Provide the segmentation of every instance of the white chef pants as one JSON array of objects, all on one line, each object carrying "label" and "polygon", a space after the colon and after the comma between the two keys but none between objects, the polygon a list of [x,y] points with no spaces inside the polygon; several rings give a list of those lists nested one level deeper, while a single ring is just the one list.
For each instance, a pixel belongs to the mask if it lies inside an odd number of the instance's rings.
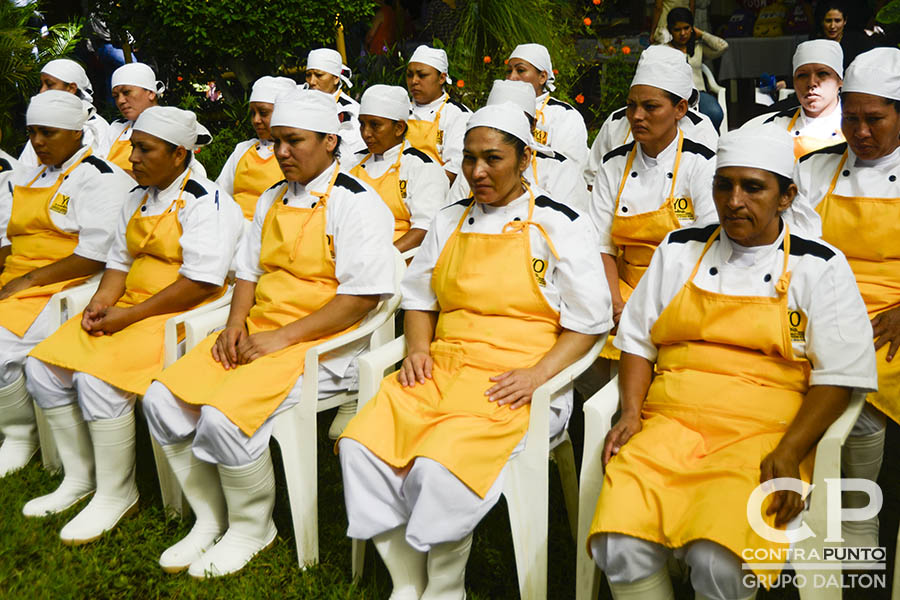
[{"label": "white chef pants", "polygon": [[55,408],[79,402],[85,420],[90,421],[117,418],[123,416],[132,410],[136,399],[135,394],[117,388],[98,378],[88,374],[67,369],[46,363],[33,357],[28,357],[25,363],[26,387],[38,405],[43,409]]},{"label": "white chef pants", "polygon": [[39,343],[45,339],[57,329],[60,324],[50,316],[49,304],[41,312],[21,338],[4,327],[0,327],[0,387],[9,385],[17,380],[23,374],[24,364],[27,354]]}]

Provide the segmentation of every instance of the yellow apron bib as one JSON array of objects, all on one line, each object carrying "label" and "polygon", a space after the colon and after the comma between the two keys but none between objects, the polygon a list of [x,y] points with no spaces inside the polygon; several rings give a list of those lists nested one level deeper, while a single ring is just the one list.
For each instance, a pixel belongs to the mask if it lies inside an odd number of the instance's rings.
[{"label": "yellow apron bib", "polygon": [[[827,192],[815,209],[822,219],[822,239],[836,246],[844,253],[853,272],[870,318],[900,306],[900,239],[895,231],[900,212],[900,197],[888,198],[851,197],[834,194],[834,189],[848,157],[846,150],[833,176]],[[878,391],[868,394],[867,400],[894,420],[900,423],[900,356],[890,362],[886,360],[889,343],[876,352],[878,375]]]},{"label": "yellow apron bib", "polygon": [[446,92],[444,99],[436,113],[433,121],[410,119],[407,122],[408,130],[407,128],[406,139],[412,147],[419,149],[429,155],[432,159],[437,160],[442,167],[445,163],[440,155],[438,147],[443,144],[443,133],[440,129],[440,123],[441,113],[450,98]]},{"label": "yellow apron bib", "polygon": [[129,123],[117,137],[111,145],[108,153],[106,159],[126,171],[131,171],[133,167],[129,159],[132,148],[130,138],[125,140],[121,139],[124,134],[132,129],[133,123]]},{"label": "yellow apron bib", "polygon": [[393,241],[395,242],[408,232],[411,228],[411,215],[404,201],[407,191],[406,182],[400,180],[399,171],[405,143],[403,143],[396,161],[380,178],[370,177],[362,165],[372,157],[371,152],[358,165],[351,169],[350,174],[364,181],[373,187],[391,211],[394,217],[394,230]]},{"label": "yellow apron bib", "polygon": [[[830,139],[826,139],[807,136],[793,136],[795,161],[805,155],[825,147],[841,143],[845,141],[841,129],[836,130],[838,137]],[[787,127],[787,131],[791,133],[801,113],[802,108],[798,108],[792,118]]]},{"label": "yellow apron bib", "polygon": [[[53,187],[31,188],[32,184],[46,171],[46,166],[26,186],[15,186],[13,190],[13,202],[7,233],[12,245],[11,254],[5,259],[3,271],[0,275],[0,287],[36,269],[49,265],[72,255],[78,243],[78,234],[65,232],[57,228],[52,222],[49,211],[54,210],[65,213],[68,209],[68,197],[57,194],[65,178],[92,152],[88,150],[81,159],[59,175]],[[89,277],[81,277],[40,286],[34,286],[0,300],[0,325],[20,337],[24,335],[55,293],[85,281]]]},{"label": "yellow apron bib", "polygon": [[546,301],[533,275],[529,226],[538,227],[554,253],[553,246],[542,227],[531,219],[535,200],[531,193],[528,220],[506,223],[502,234],[460,233],[461,227],[474,203],[467,208],[441,253],[433,271],[432,286],[441,308],[430,352],[434,361],[431,381],[403,389],[394,373],[385,378],[376,397],[350,423],[342,436],[361,442],[382,460],[396,468],[403,468],[420,455],[441,463],[483,499],[529,426],[529,409],[514,410],[488,401],[484,394],[493,384],[489,378],[507,371],[535,365],[555,343],[560,333],[559,314]]},{"label": "yellow apron bib", "polygon": [[233,197],[242,209],[245,219],[252,220],[257,202],[261,194],[284,177],[274,154],[267,159],[260,158],[255,143],[244,153],[238,162],[235,171],[233,189]]},{"label": "yellow apron bib", "polygon": [[[659,350],[654,377],[642,409],[642,428],[608,464],[590,533],[619,533],[677,548],[699,539],[713,540],[740,556],[745,549],[779,549],[788,545],[769,542],[753,532],[746,519],[747,499],[760,482],[760,463],[778,444],[801,406],[808,388],[810,362],[793,356],[788,318],[790,234],[785,225],[783,272],[776,285],[777,297],[733,296],[702,290],[693,283],[704,255],[720,234],[720,227],[712,234],[686,283],[665,309],[651,329],[651,338]],[[808,482],[812,471],[812,453],[801,463],[801,477]],[[774,515],[763,517],[767,525],[774,526]],[[776,571],[762,571],[761,575],[775,577]]]},{"label": "yellow apron bib", "polygon": [[[326,212],[327,201],[339,171],[336,164],[327,190],[313,208],[288,207],[281,202],[288,188],[287,184],[269,210],[263,223],[260,262],[263,273],[255,286],[255,303],[245,321],[249,334],[274,330],[310,315],[321,308],[335,297],[338,284],[335,274],[335,265],[326,234]],[[228,371],[212,358],[211,350],[219,334],[213,333],[157,377],[175,396],[190,404],[213,406],[221,411],[247,435],[251,436],[281,404],[304,371],[304,356],[308,348],[356,328],[357,324],[325,338],[298,343]]]},{"label": "yellow apron bib", "polygon": [[532,132],[536,142],[543,145],[548,145],[549,132],[547,130],[538,128],[538,123],[542,126],[546,126],[546,119],[544,114],[544,110],[549,102],[550,97],[549,92],[540,108],[536,108],[535,121],[535,125]]},{"label": "yellow apron bib", "polygon": [[[619,215],[618,211],[620,200],[630,174],[637,149],[637,141],[630,153],[619,185],[611,230],[612,240],[619,250],[617,261],[620,292],[625,303],[629,299],[634,289],[649,266],[654,251],[669,232],[680,228],[679,213],[676,209],[676,202],[680,212],[686,215],[693,212],[691,198],[674,199],[674,194],[682,155],[683,133],[679,128],[678,142],[669,195],[657,210],[629,216]],[[609,335],[600,357],[616,360],[620,358],[620,351],[612,345],[615,335]]]},{"label": "yellow apron bib", "polygon": [[[164,368],[164,324],[173,314],[156,315],[139,321],[111,335],[93,337],[81,328],[82,315],[78,314],[62,325],[58,331],[32,350],[31,355],[47,363],[90,374],[114,386],[135,394],[143,394],[153,378]],[[182,250],[180,244],[182,228],[176,214],[184,204],[182,193],[190,175],[189,169],[182,183],[179,195],[162,214],[144,217],[140,216],[147,195],[129,221],[126,231],[127,248],[134,260],[127,274],[124,294],[115,306],[130,307],[140,303],[163,290],[181,277],[178,272],[182,264]]]}]

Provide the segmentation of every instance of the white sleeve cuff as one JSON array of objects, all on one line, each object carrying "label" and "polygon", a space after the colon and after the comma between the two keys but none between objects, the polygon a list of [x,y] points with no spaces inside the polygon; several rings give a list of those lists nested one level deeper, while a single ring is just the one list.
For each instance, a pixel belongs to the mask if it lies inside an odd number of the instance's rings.
[{"label": "white sleeve cuff", "polygon": [[642,344],[632,340],[623,339],[621,336],[616,336],[613,342],[613,346],[624,352],[640,356],[655,364],[658,353],[656,346],[651,343],[647,344]]},{"label": "white sleeve cuff", "polygon": [[219,286],[224,285],[225,274],[206,272],[183,267],[179,269],[179,274],[188,279],[198,282],[213,284]]},{"label": "white sleeve cuff", "polygon": [[257,273],[248,271],[241,270],[237,270],[235,275],[237,279],[241,279],[249,282],[256,283],[260,277]]}]

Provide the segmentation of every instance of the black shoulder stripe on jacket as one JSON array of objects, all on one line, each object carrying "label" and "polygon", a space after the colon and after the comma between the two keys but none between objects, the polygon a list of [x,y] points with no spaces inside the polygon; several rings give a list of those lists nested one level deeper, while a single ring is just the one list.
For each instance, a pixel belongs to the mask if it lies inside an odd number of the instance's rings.
[{"label": "black shoulder stripe on jacket", "polygon": [[842,155],[847,149],[847,145],[846,141],[841,143],[816,150],[800,157],[799,162],[801,163],[813,156],[825,154],[833,154]]},{"label": "black shoulder stripe on jacket", "polygon": [[473,111],[466,106],[460,102],[451,98],[448,103],[453,105],[459,108],[464,112],[470,113]]},{"label": "black shoulder stripe on jacket", "polygon": [[342,187],[356,194],[363,193],[365,189],[362,184],[352,177],[344,173],[339,173],[335,181],[335,185]]},{"label": "black shoulder stripe on jacket", "polygon": [[668,244],[676,243],[683,244],[692,241],[701,242],[705,243],[710,237],[719,225],[717,223],[702,227],[691,227],[675,230],[669,234]]},{"label": "black shoulder stripe on jacket", "polygon": [[287,182],[287,180],[286,179],[282,179],[274,184],[268,188],[266,189],[273,189],[282,185],[283,184]]},{"label": "black shoulder stripe on jacket", "polygon": [[192,179],[185,184],[184,191],[188,192],[195,196],[196,198],[200,198],[208,193],[206,189],[199,183]]},{"label": "black shoulder stripe on jacket", "polygon": [[684,138],[682,146],[682,151],[698,154],[707,159],[711,159],[715,156],[715,152],[706,146],[687,138]]},{"label": "black shoulder stripe on jacket", "polygon": [[83,158],[83,163],[89,164],[93,166],[102,173],[112,173],[113,171],[111,167],[103,160],[95,156],[91,155]]},{"label": "black shoulder stripe on jacket", "polygon": [[700,124],[703,120],[701,116],[693,111],[692,110],[688,110],[685,115],[695,126]]},{"label": "black shoulder stripe on jacket", "polygon": [[565,102],[552,97],[550,97],[548,101],[548,106],[560,106],[567,110],[576,110],[571,105]]},{"label": "black shoulder stripe on jacket", "polygon": [[475,202],[474,197],[468,197],[446,206],[440,210],[444,210],[458,205],[461,206],[469,206]]},{"label": "black shoulder stripe on jacket", "polygon": [[576,220],[579,216],[577,212],[565,205],[555,201],[544,195],[541,195],[535,198],[535,205],[540,207],[552,209],[562,213],[572,221]]},{"label": "black shoulder stripe on jacket", "polygon": [[[812,255],[827,261],[831,259],[836,254],[833,250],[822,244],[815,241],[809,240],[794,235],[790,235],[790,254],[796,256]],[[784,246],[783,242],[779,247],[783,252]]]},{"label": "black shoulder stripe on jacket", "polygon": [[429,163],[433,162],[432,158],[425,153],[414,147],[409,147],[403,151],[403,155],[407,155],[416,156],[424,162]]},{"label": "black shoulder stripe on jacket", "polygon": [[131,193],[135,191],[140,189],[143,190],[147,189],[147,186],[138,185],[129,190],[129,193]]},{"label": "black shoulder stripe on jacket", "polygon": [[7,171],[12,169],[12,166],[6,159],[0,158],[0,172]]},{"label": "black shoulder stripe on jacket", "polygon": [[341,95],[338,99],[338,103],[344,106],[352,105],[351,101],[342,96]]},{"label": "black shoulder stripe on jacket", "polygon": [[619,120],[626,117],[627,108],[622,108],[612,113],[611,121],[612,120],[613,121]]},{"label": "black shoulder stripe on jacket", "polygon": [[612,150],[603,156],[602,162],[605,163],[609,160],[617,156],[624,156],[628,154],[634,147],[635,141],[630,142]]}]

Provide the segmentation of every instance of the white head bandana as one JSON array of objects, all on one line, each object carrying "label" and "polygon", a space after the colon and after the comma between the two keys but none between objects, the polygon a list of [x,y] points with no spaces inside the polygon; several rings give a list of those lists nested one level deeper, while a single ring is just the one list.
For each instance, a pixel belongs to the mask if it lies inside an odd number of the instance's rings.
[{"label": "white head bandana", "polygon": [[478,127],[488,127],[500,130],[514,136],[530,147],[533,143],[531,130],[528,120],[518,106],[510,103],[503,103],[483,107],[474,113],[470,118],[466,128],[466,132]]},{"label": "white head bandana", "polygon": [[41,72],[56,78],[68,84],[74,82],[77,86],[79,91],[84,99],[91,103],[93,91],[91,83],[84,69],[77,62],[67,59],[56,59],[50,61],[42,68]]},{"label": "white head bandana", "polygon": [[447,74],[447,82],[452,84],[453,82],[448,73],[449,63],[446,52],[442,49],[436,49],[425,45],[421,45],[417,47],[408,63],[421,63],[433,67],[441,74]]},{"label": "white head bandana", "polygon": [[555,77],[550,56],[547,48],[540,44],[532,43],[518,45],[513,51],[509,58],[518,58],[528,62],[532,65],[539,71],[547,72],[547,80],[544,85],[544,88],[550,91],[555,91]]},{"label": "white head bandana", "polygon": [[83,101],[75,95],[59,90],[49,90],[31,98],[26,113],[26,124],[44,126],[77,131],[82,129],[89,115],[88,111]]},{"label": "white head bandana", "polygon": [[831,40],[821,39],[815,39],[798,44],[793,57],[793,71],[795,74],[799,67],[808,64],[816,63],[825,65],[829,67],[836,73],[839,78],[843,79],[843,53],[842,48],[839,43]]},{"label": "white head bandana", "polygon": [[879,96],[893,100],[900,100],[900,48],[879,47],[858,55],[848,67],[842,88],[842,92],[856,92]]},{"label": "white head bandana", "polygon": [[638,85],[648,85],[670,92],[686,100],[690,99],[694,90],[692,67],[687,63],[685,54],[679,50],[666,46],[654,45],[642,52],[631,86]]},{"label": "white head bandana", "polygon": [[133,127],[134,131],[141,131],[186,149],[192,152],[212,141],[212,137],[208,130],[197,121],[195,113],[174,107],[153,106],[143,111],[137,119]]},{"label": "white head bandana", "polygon": [[261,102],[274,104],[276,98],[281,94],[285,92],[290,92],[296,88],[296,83],[291,79],[284,77],[263,76],[256,81],[253,85],[249,102]]},{"label": "white head bandana", "polygon": [[165,85],[160,81],[156,81],[156,76],[151,67],[142,63],[128,63],[115,70],[112,75],[110,88],[113,89],[117,86],[122,85],[128,85],[140,87],[156,93],[160,95],[165,91]]},{"label": "white head bandana", "polygon": [[495,105],[505,103],[512,103],[519,107],[530,116],[534,119],[536,112],[536,99],[534,88],[531,84],[522,81],[502,80],[495,80],[487,100],[486,105]]},{"label": "white head bandana", "polygon": [[283,126],[328,134],[338,134],[340,126],[337,111],[337,106],[333,97],[329,94],[316,90],[295,89],[294,91],[280,95],[276,99],[269,127]]},{"label": "white head bandana", "polygon": [[327,48],[319,48],[309,52],[307,59],[307,69],[320,70],[338,77],[348,89],[353,86],[349,78],[352,74],[351,70],[347,66],[343,64],[341,55],[338,51]]},{"label": "white head bandana", "polygon": [[740,128],[726,132],[719,139],[716,160],[716,169],[735,166],[763,169],[790,178],[792,177],[795,161],[794,156],[794,143],[789,133],[781,127],[770,124]]},{"label": "white head bandana", "polygon": [[401,87],[377,84],[370,87],[364,92],[360,102],[359,114],[386,118],[396,121],[408,121],[410,109],[410,101],[405,89]]}]

